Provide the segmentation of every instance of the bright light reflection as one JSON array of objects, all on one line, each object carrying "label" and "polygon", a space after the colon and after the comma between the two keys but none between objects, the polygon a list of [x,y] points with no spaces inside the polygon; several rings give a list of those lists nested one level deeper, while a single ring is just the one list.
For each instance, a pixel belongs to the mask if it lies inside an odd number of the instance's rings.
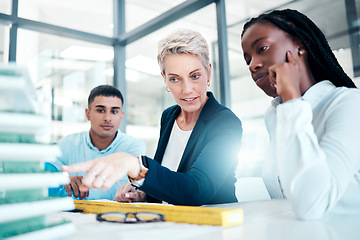
[{"label": "bright light reflection", "polygon": [[75,59],[80,59],[98,61],[108,61],[112,60],[114,56],[113,49],[109,48],[110,49],[105,49],[89,47],[79,46],[70,46],[70,47],[61,52],[60,57],[64,58]]}]

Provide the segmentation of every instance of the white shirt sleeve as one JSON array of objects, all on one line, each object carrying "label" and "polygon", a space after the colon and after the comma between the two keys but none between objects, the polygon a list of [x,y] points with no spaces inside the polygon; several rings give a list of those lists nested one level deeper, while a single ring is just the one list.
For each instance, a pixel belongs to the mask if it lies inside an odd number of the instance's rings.
[{"label": "white shirt sleeve", "polygon": [[[359,170],[360,162],[360,116],[359,97],[354,98],[350,97],[346,97],[328,107],[326,112],[321,112],[321,121],[313,122],[313,113],[310,103],[299,99],[294,100],[278,105],[276,111],[276,143],[275,148],[277,170],[284,195],[291,201],[298,217],[304,219],[308,219],[319,218],[325,213],[333,208],[342,197],[351,180]],[[316,125],[315,131],[314,124]]]}]

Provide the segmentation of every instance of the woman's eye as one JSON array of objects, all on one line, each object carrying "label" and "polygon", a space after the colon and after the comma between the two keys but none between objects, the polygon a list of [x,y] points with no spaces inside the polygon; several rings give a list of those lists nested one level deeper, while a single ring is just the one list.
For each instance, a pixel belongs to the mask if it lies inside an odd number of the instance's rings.
[{"label": "woman's eye", "polygon": [[267,46],[263,46],[259,48],[259,53],[263,52],[264,51],[268,48]]},{"label": "woman's eye", "polygon": [[170,78],[169,81],[174,82],[176,82],[179,81],[175,78]]},{"label": "woman's eye", "polygon": [[117,114],[119,112],[116,110],[112,110],[111,113],[113,114]]},{"label": "woman's eye", "polygon": [[196,74],[191,77],[194,79],[199,79],[200,78],[200,74]]},{"label": "woman's eye", "polygon": [[105,111],[102,109],[97,109],[97,112],[101,113]]}]

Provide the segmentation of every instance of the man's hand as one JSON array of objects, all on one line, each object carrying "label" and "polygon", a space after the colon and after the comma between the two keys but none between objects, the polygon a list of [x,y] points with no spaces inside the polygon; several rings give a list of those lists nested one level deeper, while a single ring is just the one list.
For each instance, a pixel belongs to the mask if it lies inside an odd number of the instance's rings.
[{"label": "man's hand", "polygon": [[142,191],[134,189],[129,182],[128,184],[124,184],[120,186],[120,187],[117,191],[115,197],[115,201],[122,202],[142,202],[146,201],[146,193]]},{"label": "man's hand", "polygon": [[70,184],[66,185],[62,185],[64,186],[69,197],[71,197],[73,191],[74,197],[82,199],[87,198],[89,195],[89,190],[85,191],[81,191],[79,187],[83,184],[82,183],[83,176],[70,176]]}]

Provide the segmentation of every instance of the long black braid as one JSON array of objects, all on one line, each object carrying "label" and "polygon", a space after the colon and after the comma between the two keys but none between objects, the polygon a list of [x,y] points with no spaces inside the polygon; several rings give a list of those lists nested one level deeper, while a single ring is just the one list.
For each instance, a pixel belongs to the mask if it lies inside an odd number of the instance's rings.
[{"label": "long black braid", "polygon": [[310,70],[314,77],[316,82],[324,80],[330,80],[336,87],[343,86],[351,88],[356,88],[355,84],[345,72],[338,62],[321,30],[305,15],[295,10],[287,9],[283,10],[276,10],[269,13],[262,14],[256,18],[253,18],[244,25],[241,37],[249,27],[256,23],[264,23],[269,22],[273,24],[296,39],[300,40],[308,53],[308,62]]}]

